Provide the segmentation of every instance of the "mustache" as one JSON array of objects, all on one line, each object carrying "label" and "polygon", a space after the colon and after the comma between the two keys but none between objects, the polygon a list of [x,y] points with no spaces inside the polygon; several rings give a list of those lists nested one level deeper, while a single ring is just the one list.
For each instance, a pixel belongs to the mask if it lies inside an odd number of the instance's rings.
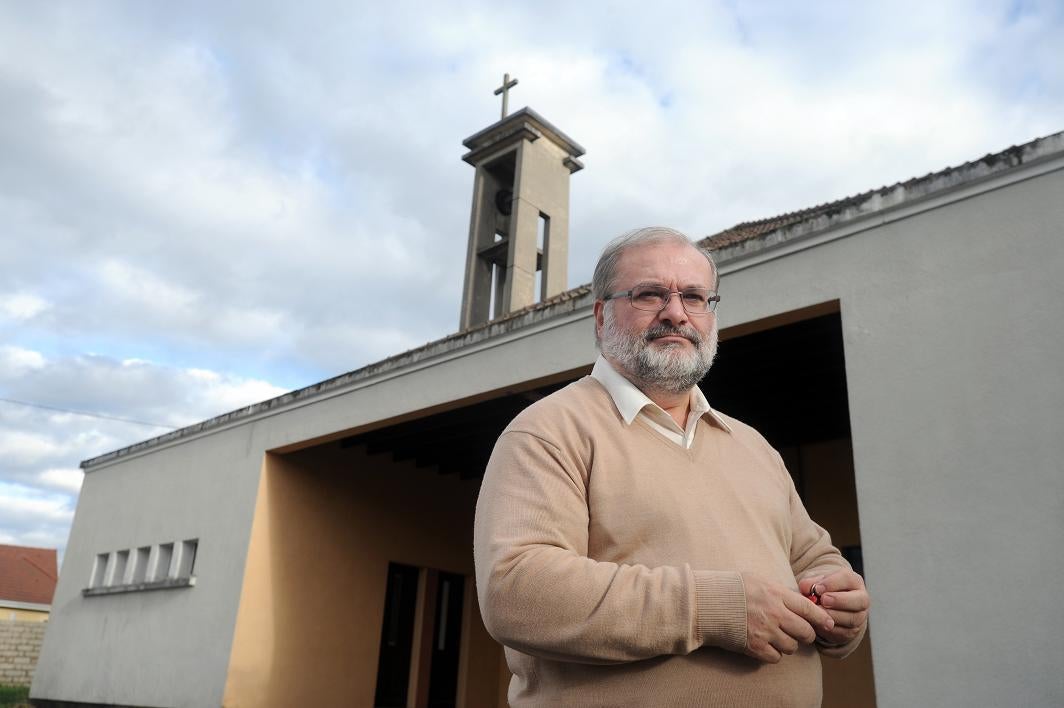
[{"label": "mustache", "polygon": [[650,327],[644,333],[644,341],[649,342],[655,339],[667,336],[679,336],[687,339],[696,345],[701,345],[703,341],[702,335],[692,327],[681,327],[663,324],[658,324]]}]

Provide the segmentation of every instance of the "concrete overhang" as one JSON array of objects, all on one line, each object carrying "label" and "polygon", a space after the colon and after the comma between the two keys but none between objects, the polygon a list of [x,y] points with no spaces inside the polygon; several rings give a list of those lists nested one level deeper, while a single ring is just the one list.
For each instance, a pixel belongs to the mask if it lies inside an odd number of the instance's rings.
[{"label": "concrete overhang", "polygon": [[535,141],[542,138],[548,139],[568,154],[564,161],[565,166],[573,173],[580,170],[584,166],[577,158],[586,153],[583,148],[559,129],[529,107],[525,107],[472,135],[462,142],[470,151],[461,158],[466,162],[475,166],[484,156],[504,149],[522,140]]}]

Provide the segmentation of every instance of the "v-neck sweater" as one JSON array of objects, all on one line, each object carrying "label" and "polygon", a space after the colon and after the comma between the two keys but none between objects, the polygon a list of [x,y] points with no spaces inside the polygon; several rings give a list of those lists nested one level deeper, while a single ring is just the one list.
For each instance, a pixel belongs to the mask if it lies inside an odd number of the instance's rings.
[{"label": "v-neck sweater", "polygon": [[[818,650],[808,646],[772,665],[742,655],[746,642],[746,600],[741,573],[755,573],[797,591],[797,578],[849,567],[824,530],[810,519],[779,456],[755,429],[720,413],[730,431],[704,416],[690,449],[671,443],[638,419],[626,425],[602,384],[587,376],[519,413],[500,436],[485,473],[476,509],[474,548],[478,595],[485,627],[504,647],[512,678],[508,694],[511,706],[818,706],[822,695]],[[842,657],[860,641],[820,651]]]}]

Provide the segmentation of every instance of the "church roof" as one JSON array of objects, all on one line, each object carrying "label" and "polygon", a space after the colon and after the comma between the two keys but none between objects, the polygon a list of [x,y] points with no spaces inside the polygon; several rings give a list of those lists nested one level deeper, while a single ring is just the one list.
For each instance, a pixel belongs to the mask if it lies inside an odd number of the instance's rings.
[{"label": "church roof", "polygon": [[[712,250],[719,265],[773,249],[904,206],[970,186],[1020,166],[1050,159],[1064,153],[1064,132],[1058,132],[960,165],[842,199],[768,218],[742,223],[700,240],[700,244]],[[591,305],[590,285],[582,285],[520,310],[355,370],[260,403],[254,404],[83,462],[81,468],[90,468],[129,454],[250,418],[354,385],[363,381],[508,332],[581,310]]]},{"label": "church roof", "polygon": [[703,239],[700,243],[716,253],[719,262],[776,244],[791,237],[826,230],[903,204],[908,204],[962,186],[967,186],[1007,170],[1055,155],[1064,150],[1064,132],[1058,132],[963,164],[834,201],[763,219],[741,223]]},{"label": "church roof", "polygon": [[57,581],[57,550],[51,549],[6,545],[0,545],[0,605],[9,602],[49,605],[52,601]]}]

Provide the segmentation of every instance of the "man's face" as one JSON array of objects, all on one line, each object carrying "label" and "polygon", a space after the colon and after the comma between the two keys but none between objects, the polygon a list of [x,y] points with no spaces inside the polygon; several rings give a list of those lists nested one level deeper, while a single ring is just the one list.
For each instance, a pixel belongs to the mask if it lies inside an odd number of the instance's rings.
[{"label": "man's face", "polygon": [[[635,309],[627,298],[595,303],[596,327],[603,354],[646,388],[678,394],[691,389],[709,370],[717,349],[717,322],[715,312],[691,316],[684,310],[679,296],[672,296],[664,309],[657,313]],[[629,248],[623,252],[617,266],[612,291],[626,291],[638,285],[663,285],[673,292],[695,287],[713,290],[716,282],[708,260],[692,246],[683,243],[666,242]]]}]

